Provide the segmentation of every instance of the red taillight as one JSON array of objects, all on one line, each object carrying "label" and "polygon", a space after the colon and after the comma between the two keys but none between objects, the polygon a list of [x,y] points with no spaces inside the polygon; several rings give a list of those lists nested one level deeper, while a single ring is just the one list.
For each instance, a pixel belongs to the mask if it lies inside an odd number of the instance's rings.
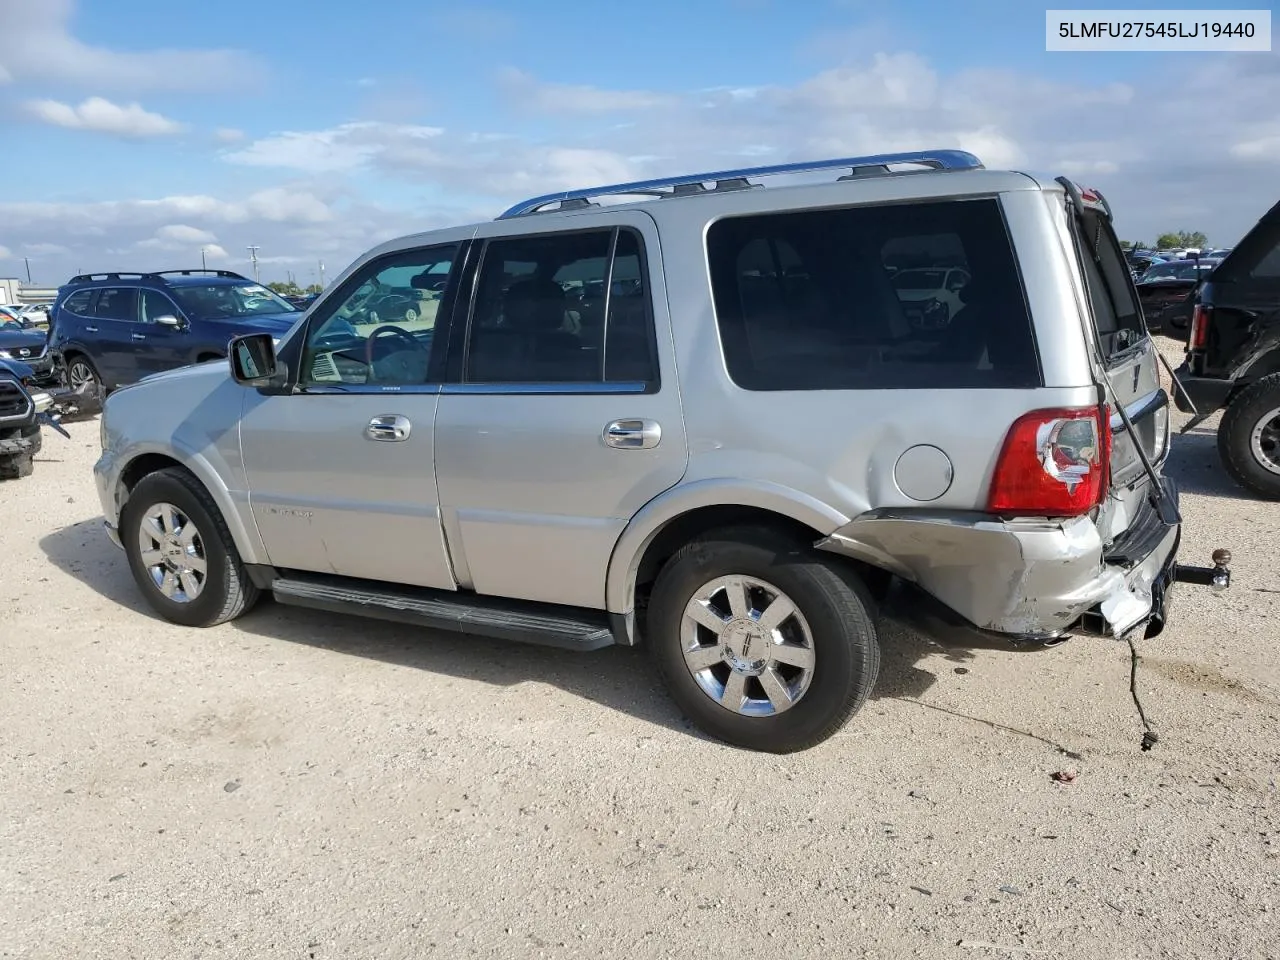
[{"label": "red taillight", "polygon": [[1198,302],[1194,308],[1188,335],[1188,350],[1202,350],[1206,347],[1209,322],[1212,314],[1212,307]]},{"label": "red taillight", "polygon": [[996,514],[1026,516],[1079,516],[1102,502],[1108,490],[1111,441],[1110,417],[1105,406],[1038,410],[1021,417],[1010,428],[994,472],[988,500],[988,510]]}]

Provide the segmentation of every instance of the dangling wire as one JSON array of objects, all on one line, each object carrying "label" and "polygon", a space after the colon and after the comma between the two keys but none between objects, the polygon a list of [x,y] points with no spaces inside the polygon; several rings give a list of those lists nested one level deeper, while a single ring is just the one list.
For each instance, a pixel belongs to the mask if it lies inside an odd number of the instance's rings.
[{"label": "dangling wire", "polygon": [[1141,749],[1148,752],[1158,740],[1158,736],[1151,728],[1137,693],[1136,684],[1136,677],[1138,662],[1138,656],[1131,632],[1125,636],[1131,652],[1130,692],[1144,728],[1144,732],[1141,742]]}]

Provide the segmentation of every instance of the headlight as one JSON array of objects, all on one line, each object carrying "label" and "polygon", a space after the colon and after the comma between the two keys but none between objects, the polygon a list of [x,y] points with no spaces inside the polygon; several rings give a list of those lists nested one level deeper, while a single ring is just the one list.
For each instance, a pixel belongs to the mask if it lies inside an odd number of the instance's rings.
[{"label": "headlight", "polygon": [[47,411],[53,406],[53,398],[48,392],[32,392],[29,395],[34,406],[35,412],[40,413]]},{"label": "headlight", "polygon": [[13,359],[9,351],[5,350],[0,350],[0,359]]}]

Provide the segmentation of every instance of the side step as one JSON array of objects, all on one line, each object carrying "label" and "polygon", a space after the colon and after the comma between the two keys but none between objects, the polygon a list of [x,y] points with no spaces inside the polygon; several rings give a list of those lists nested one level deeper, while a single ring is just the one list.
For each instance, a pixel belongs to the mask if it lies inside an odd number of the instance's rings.
[{"label": "side step", "polygon": [[274,580],[270,587],[277,602],[287,605],[347,614],[505,640],[583,651],[599,649],[616,643],[606,612],[390,584],[373,584],[341,578],[295,575]]}]

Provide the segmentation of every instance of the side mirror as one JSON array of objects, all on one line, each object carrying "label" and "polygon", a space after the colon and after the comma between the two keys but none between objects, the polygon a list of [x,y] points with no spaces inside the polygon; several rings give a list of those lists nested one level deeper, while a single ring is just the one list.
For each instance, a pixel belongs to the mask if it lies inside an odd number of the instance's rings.
[{"label": "side mirror", "polygon": [[281,370],[276,357],[274,339],[270,334],[252,334],[234,338],[229,345],[229,361],[233,378],[239,383],[248,386],[260,387],[269,385]]},{"label": "side mirror", "polygon": [[179,329],[184,326],[183,321],[175,315],[162,315],[155,318],[156,324],[172,328]]}]

